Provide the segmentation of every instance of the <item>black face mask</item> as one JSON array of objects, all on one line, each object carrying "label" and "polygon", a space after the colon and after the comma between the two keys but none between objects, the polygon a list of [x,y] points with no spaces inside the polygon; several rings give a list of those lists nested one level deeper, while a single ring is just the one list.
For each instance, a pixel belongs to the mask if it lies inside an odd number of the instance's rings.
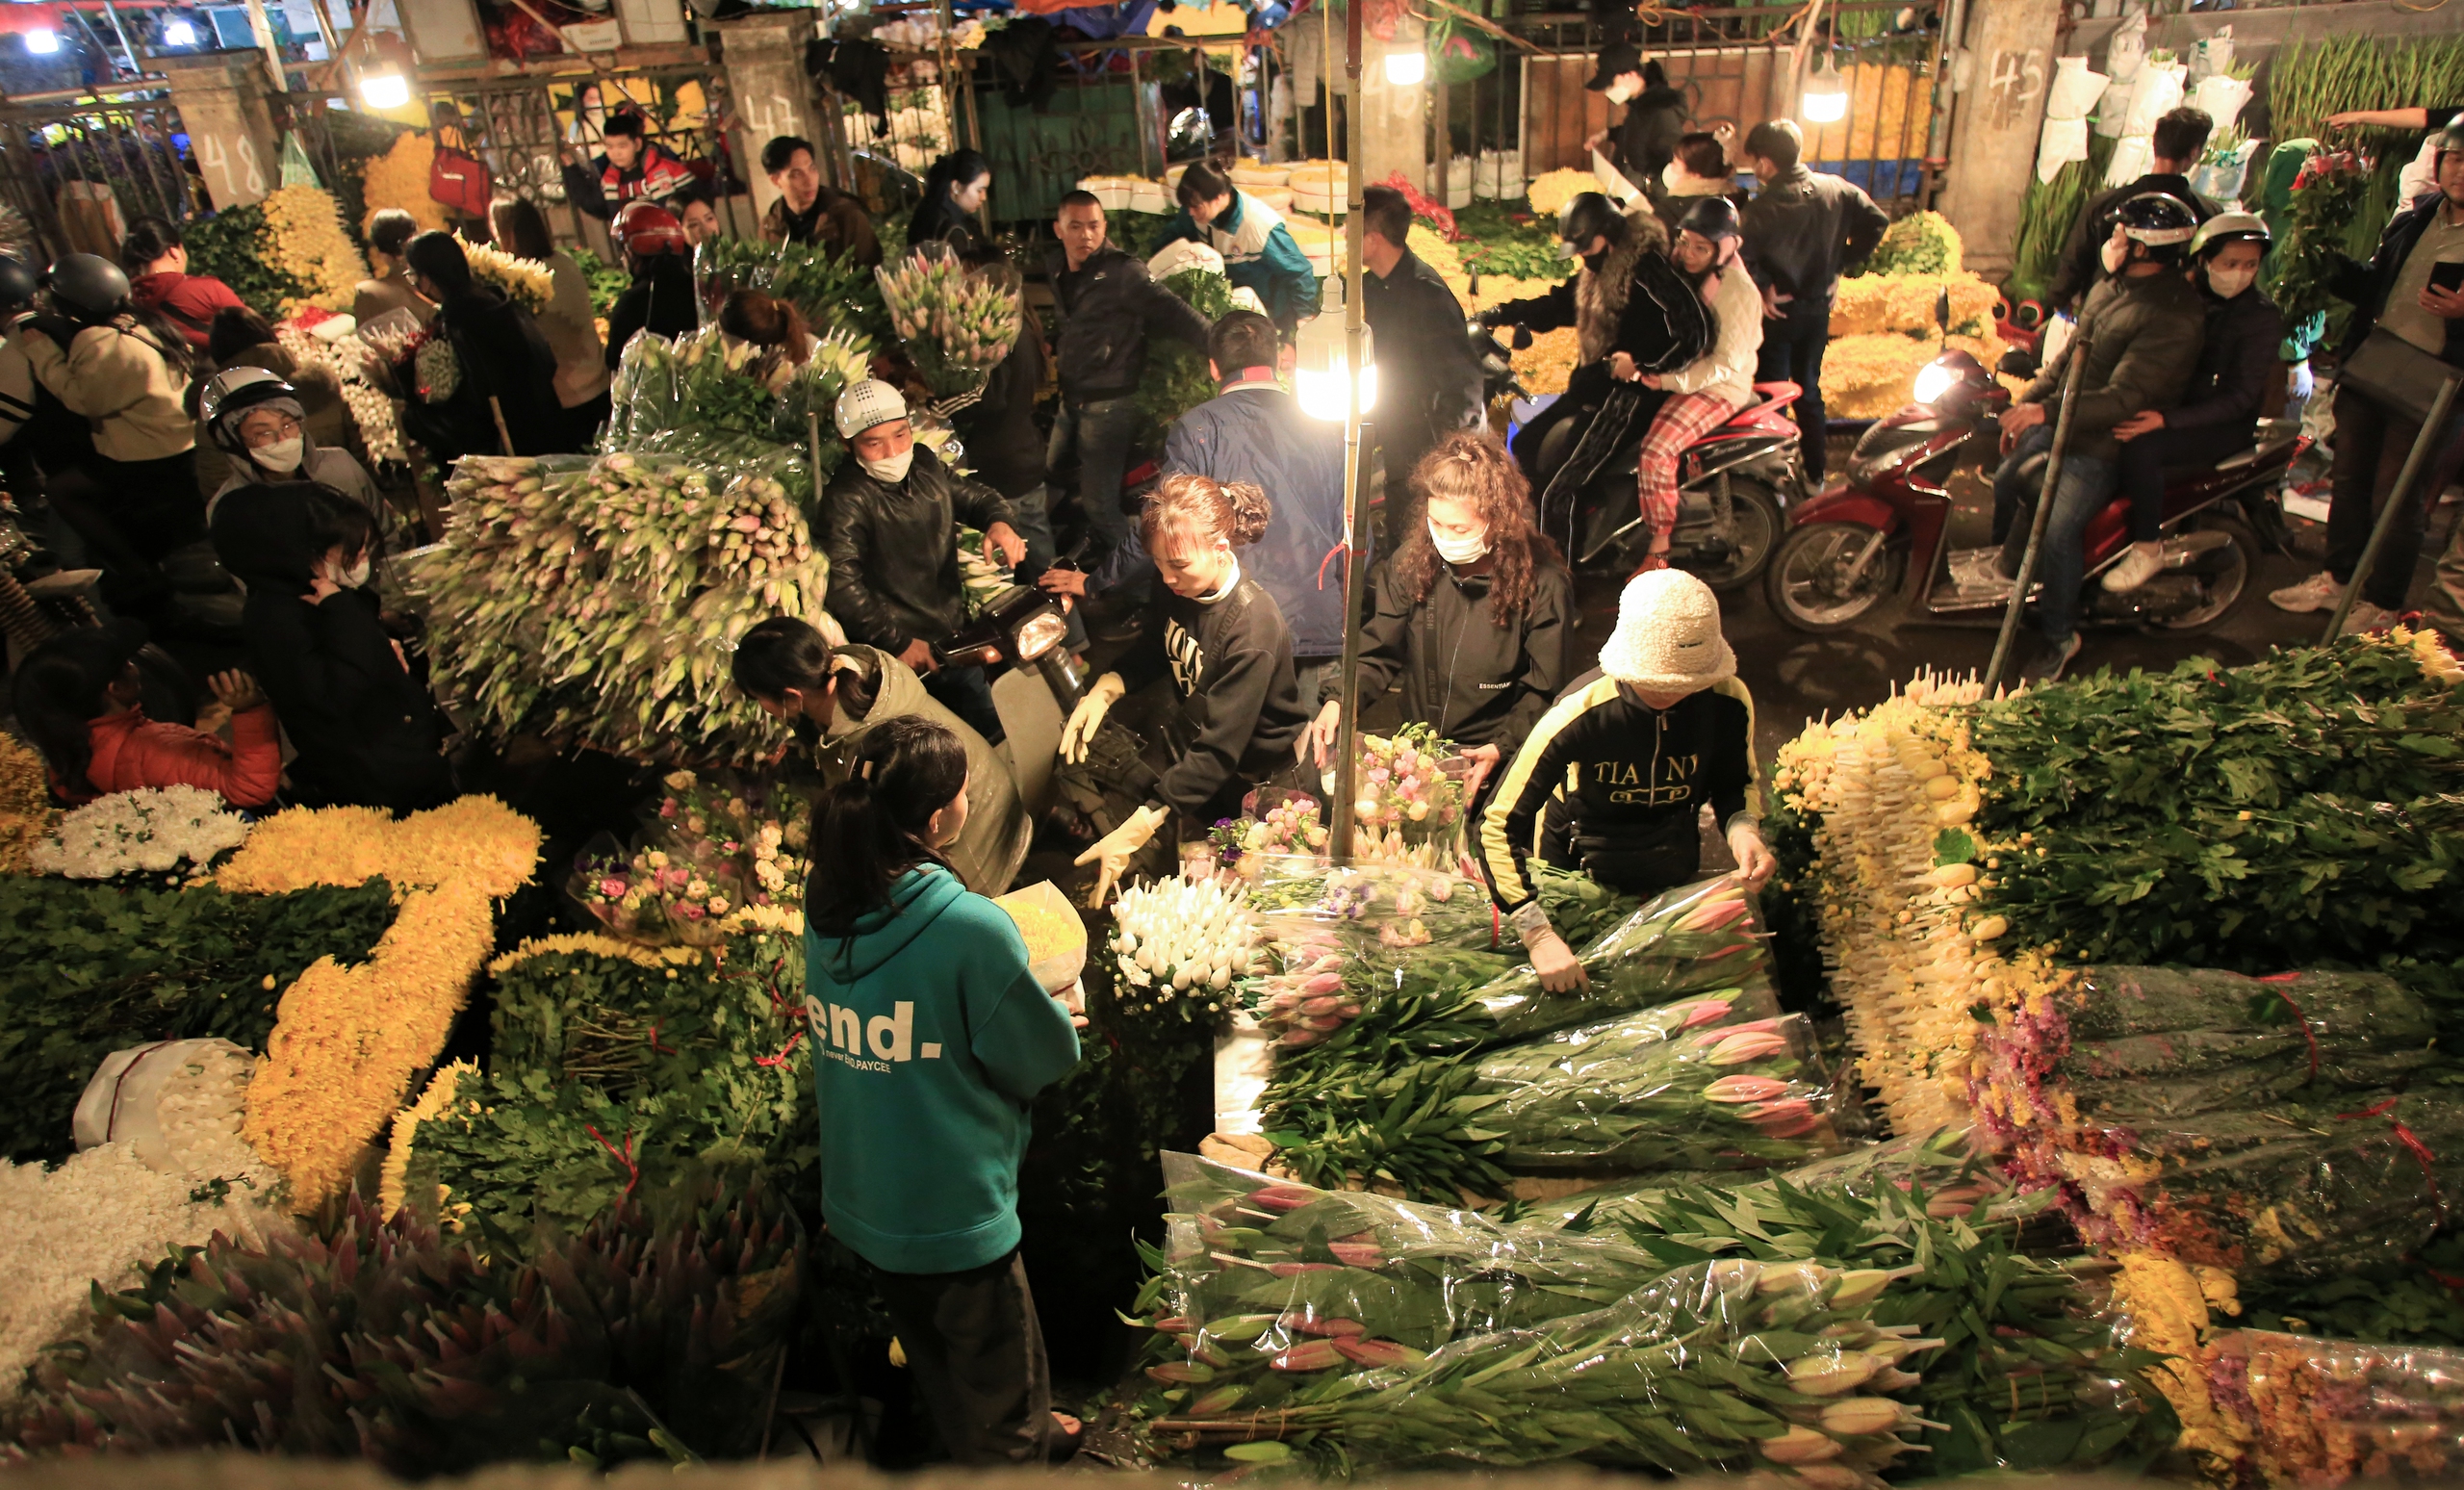
[{"label": "black face mask", "polygon": [[1602,272],[1608,254],[1605,250],[1598,254],[1585,255],[1580,258],[1585,269],[1595,274]]}]

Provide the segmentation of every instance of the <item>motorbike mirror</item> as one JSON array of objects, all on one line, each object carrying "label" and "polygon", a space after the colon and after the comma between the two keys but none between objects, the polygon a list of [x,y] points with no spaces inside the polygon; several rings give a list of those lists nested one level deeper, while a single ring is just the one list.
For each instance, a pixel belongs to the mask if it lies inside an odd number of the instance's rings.
[{"label": "motorbike mirror", "polygon": [[1514,328],[1512,343],[1514,349],[1519,350],[1528,348],[1533,343],[1533,335],[1527,327],[1518,324]]},{"label": "motorbike mirror", "polygon": [[2033,376],[2037,371],[2033,357],[2022,348],[2014,347],[2004,353],[1997,363],[1997,371],[2006,374],[2022,377]]}]

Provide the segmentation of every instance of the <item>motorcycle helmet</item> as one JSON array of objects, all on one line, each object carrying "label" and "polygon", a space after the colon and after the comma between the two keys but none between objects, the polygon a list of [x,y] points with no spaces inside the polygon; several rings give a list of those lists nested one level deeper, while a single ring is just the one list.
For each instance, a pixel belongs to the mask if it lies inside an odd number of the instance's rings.
[{"label": "motorcycle helmet", "polygon": [[2439,154],[2456,151],[2464,151],[2464,115],[2460,115],[2449,122],[2434,138],[2433,142]]},{"label": "motorcycle helmet", "polygon": [[680,219],[666,208],[649,200],[636,200],[626,205],[617,215],[613,223],[613,235],[627,253],[645,258],[666,253],[683,254],[689,252],[689,244]]},{"label": "motorcycle helmet", "polygon": [[2116,218],[2125,238],[2144,246],[2147,258],[2163,263],[2175,262],[2198,229],[2198,221],[2191,208],[2167,193],[2145,192],[2131,196],[2119,209]]},{"label": "motorcycle helmet", "polygon": [[248,448],[240,430],[240,417],[250,409],[286,401],[295,420],[303,416],[295,389],[274,372],[262,368],[241,367],[222,372],[207,382],[199,400],[199,417],[217,447],[233,456],[245,456]]},{"label": "motorcycle helmet", "polygon": [[1587,192],[1575,194],[1561,209],[1558,235],[1562,242],[1560,252],[1570,258],[1580,257],[1593,236],[1605,235],[1612,244],[1622,237],[1626,225],[1624,217],[1603,193]]},{"label": "motorcycle helmet", "polygon": [[2188,252],[2194,259],[2201,257],[2210,249],[2233,242],[2249,242],[2257,244],[2263,254],[2272,247],[2272,235],[2265,221],[2255,214],[2238,211],[2220,213],[2199,225],[2189,244]]},{"label": "motorcycle helmet", "polygon": [[1724,196],[1707,196],[1697,199],[1685,212],[1679,224],[1680,231],[1690,231],[1711,241],[1740,236],[1739,213],[1733,203]]},{"label": "motorcycle helmet", "polygon": [[15,308],[31,305],[39,286],[38,276],[32,269],[16,257],[0,254],[0,308]]},{"label": "motorcycle helmet", "polygon": [[64,314],[86,324],[98,324],[121,311],[130,292],[130,281],[119,268],[99,255],[73,252],[55,261],[45,278],[56,307]]}]

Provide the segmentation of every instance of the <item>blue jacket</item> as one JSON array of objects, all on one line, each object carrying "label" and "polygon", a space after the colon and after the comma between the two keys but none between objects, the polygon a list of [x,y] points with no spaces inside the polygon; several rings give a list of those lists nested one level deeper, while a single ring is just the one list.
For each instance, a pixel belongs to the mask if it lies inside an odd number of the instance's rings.
[{"label": "blue jacket", "polygon": [[1292,394],[1272,385],[1245,385],[1184,413],[1168,430],[1162,470],[1257,484],[1267,495],[1273,510],[1265,536],[1241,552],[1243,568],[1274,599],[1291,633],[1294,655],[1316,658],[1337,655],[1343,650],[1342,561],[1326,557],[1341,543],[1344,490],[1343,426],[1305,416]]},{"label": "blue jacket", "polygon": [[1029,1102],[1076,1065],[1080,1050],[1067,1012],[1031,977],[1024,940],[1006,912],[930,863],[904,876],[892,889],[892,905],[863,917],[852,938],[806,934],[808,983],[805,1007],[813,1040],[824,1217],[832,1231],[863,1258],[889,1272],[922,1274],[961,1272],[1000,1260],[1018,1245],[1017,1172],[1030,1136]]},{"label": "blue jacket", "polygon": [[1298,321],[1318,313],[1321,290],[1315,270],[1277,213],[1245,193],[1235,190],[1231,205],[1205,227],[1198,226],[1186,209],[1176,214],[1150,250],[1149,254],[1184,238],[1216,248],[1225,259],[1227,276],[1234,287],[1254,290],[1271,321],[1289,337]]}]

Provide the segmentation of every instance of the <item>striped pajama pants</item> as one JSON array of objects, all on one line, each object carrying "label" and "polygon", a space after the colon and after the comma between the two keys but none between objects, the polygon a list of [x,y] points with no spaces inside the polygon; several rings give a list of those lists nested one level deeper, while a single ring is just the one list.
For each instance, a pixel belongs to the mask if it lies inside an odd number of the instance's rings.
[{"label": "striped pajama pants", "polygon": [[1697,393],[1674,396],[1661,407],[1641,446],[1638,464],[1639,499],[1645,526],[1656,533],[1670,533],[1676,525],[1680,506],[1678,473],[1682,450],[1729,419],[1737,406],[1723,396]]}]

